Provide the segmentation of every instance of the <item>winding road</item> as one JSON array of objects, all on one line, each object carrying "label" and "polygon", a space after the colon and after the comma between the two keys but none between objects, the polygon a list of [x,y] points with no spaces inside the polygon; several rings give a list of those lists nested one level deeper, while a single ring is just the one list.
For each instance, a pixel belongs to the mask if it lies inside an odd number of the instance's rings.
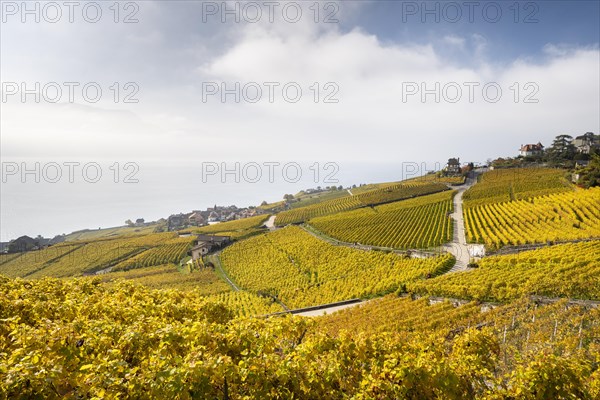
[{"label": "winding road", "polygon": [[[457,194],[454,196],[453,205],[453,213],[450,215],[454,222],[453,227],[453,241],[442,246],[442,250],[450,253],[456,258],[456,262],[449,272],[457,272],[466,271],[473,251],[473,245],[468,245],[466,239],[463,212],[463,193],[476,183],[478,174],[473,171],[462,186],[448,186],[452,189],[457,190]],[[338,245],[366,250],[373,250],[376,246],[365,246],[337,241],[337,240],[318,234],[306,226],[302,226],[303,229],[319,239],[324,240],[334,245]],[[316,310],[304,311],[297,314],[304,316],[316,316],[334,312],[346,308],[352,307],[363,302],[340,305],[334,305]],[[220,264],[219,253],[214,256],[216,266],[234,290],[239,291],[240,290],[229,278]],[[272,231],[277,229],[274,223],[276,216],[272,215],[265,223],[265,227]],[[431,255],[424,252],[414,251],[413,257],[421,257]]]},{"label": "winding road", "polygon": [[475,251],[475,247],[481,247],[477,245],[468,245],[466,240],[463,210],[463,193],[476,183],[477,179],[477,173],[471,172],[470,176],[466,179],[464,184],[453,188],[458,191],[453,200],[454,210],[450,217],[454,220],[453,229],[453,241],[443,246],[443,249],[451,254],[456,258],[456,262],[449,272],[459,272],[467,270],[467,266],[470,262],[471,256]]}]

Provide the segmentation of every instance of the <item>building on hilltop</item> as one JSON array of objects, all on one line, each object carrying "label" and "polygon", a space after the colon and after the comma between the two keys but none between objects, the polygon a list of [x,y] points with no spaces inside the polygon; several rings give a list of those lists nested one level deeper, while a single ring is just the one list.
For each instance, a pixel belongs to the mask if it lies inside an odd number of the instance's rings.
[{"label": "building on hilltop", "polygon": [[544,148],[540,141],[536,144],[529,144],[521,145],[520,150],[520,156],[526,157],[533,156],[537,156],[543,154]]},{"label": "building on hilltop", "polygon": [[584,154],[590,154],[594,150],[600,150],[600,135],[596,135],[592,132],[588,132],[583,135],[578,136],[573,139],[572,142],[578,152]]},{"label": "building on hilltop", "polygon": [[460,174],[461,172],[460,162],[460,158],[450,158],[447,163],[446,170],[447,174],[451,175],[456,174]]}]

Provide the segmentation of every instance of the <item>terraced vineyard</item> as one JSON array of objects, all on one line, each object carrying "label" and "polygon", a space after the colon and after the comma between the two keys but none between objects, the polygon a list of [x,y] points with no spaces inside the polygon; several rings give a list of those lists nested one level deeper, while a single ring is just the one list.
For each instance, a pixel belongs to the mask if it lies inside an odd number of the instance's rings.
[{"label": "terraced vineyard", "polygon": [[431,173],[409,179],[404,182],[414,182],[412,181],[421,182],[435,182],[453,185],[462,185],[465,181],[465,177],[461,175],[455,176],[444,176],[440,173]]},{"label": "terraced vineyard", "polygon": [[479,261],[479,268],[463,273],[448,274],[423,282],[416,282],[409,284],[409,289],[421,294],[427,295],[468,299],[505,301],[527,295],[534,295],[583,299],[600,299],[600,250],[600,240],[595,241],[557,245],[511,255],[487,257]]},{"label": "terraced vineyard", "polygon": [[252,293],[239,291],[229,291],[208,297],[207,300],[226,305],[235,315],[240,317],[261,316],[281,312],[285,310],[281,306],[271,298],[257,295]]},{"label": "terraced vineyard", "polygon": [[210,234],[215,233],[226,231],[237,231],[254,228],[260,227],[271,216],[268,214],[257,215],[257,216],[219,223],[198,228],[193,231],[200,233]]},{"label": "terraced vineyard", "polygon": [[[590,374],[584,365],[595,364],[600,353],[600,309],[569,305],[564,301],[542,306],[528,299],[523,299],[490,309],[484,308],[473,302],[458,306],[447,301],[432,304],[425,298],[414,300],[390,295],[363,305],[318,318],[317,331],[325,330],[328,334],[342,338],[363,335],[370,337],[389,334],[398,337],[400,341],[410,343],[416,337],[422,337],[434,332],[428,343],[428,350],[435,352],[435,341],[432,337],[443,337],[441,343],[463,335],[475,328],[488,333],[488,355],[495,371],[486,378],[497,383],[484,399],[517,398],[531,399],[570,398],[585,398],[585,387],[593,393],[597,393],[600,375],[597,370]],[[472,336],[469,346],[478,346]],[[538,383],[533,384],[530,378]]]},{"label": "terraced vineyard", "polygon": [[448,215],[452,210],[452,199],[455,192],[444,192],[401,201],[370,208],[363,208],[309,220],[310,225],[329,236],[344,242],[357,242],[362,244],[400,249],[415,248],[428,248],[441,245],[452,240],[452,220]]},{"label": "terraced vineyard", "polygon": [[[454,334],[471,326],[490,326],[501,341],[508,346],[515,346],[521,351],[534,349],[536,343],[553,340],[555,345],[566,341],[574,352],[580,343],[591,344],[600,332],[600,308],[567,305],[565,300],[546,305],[541,305],[532,300],[525,298],[519,299],[507,304],[493,306],[483,305],[478,302],[456,303],[447,300],[435,302],[426,297],[413,300],[409,297],[398,297],[394,293],[380,298],[372,300],[355,307],[349,308],[317,318],[318,331],[324,331],[333,336],[340,336],[344,333],[353,335],[365,334],[382,334],[389,332],[400,336],[405,340],[410,336],[418,335],[422,332],[436,331],[446,336]],[[557,333],[553,332],[556,325]]]},{"label": "terraced vineyard", "polygon": [[0,266],[3,264],[7,263],[19,257],[21,257],[26,253],[14,253],[10,254],[6,253],[2,253],[1,255],[0,253]]},{"label": "terraced vineyard", "polygon": [[177,264],[184,258],[191,247],[192,247],[195,237],[182,237],[168,240],[163,244],[145,251],[123,261],[116,265],[113,269],[113,271],[124,271],[132,269],[167,264]]},{"label": "terraced vineyard", "polygon": [[563,170],[543,168],[517,168],[513,169],[500,169],[487,172],[482,175],[479,182],[468,190],[463,197],[465,207],[517,200],[522,200],[537,196],[571,191],[575,188],[565,179]]},{"label": "terraced vineyard", "polygon": [[387,185],[373,190],[361,192],[352,196],[348,196],[326,201],[312,205],[282,212],[278,214],[275,221],[276,225],[281,226],[307,221],[314,218],[331,214],[379,204],[391,202],[414,197],[439,192],[447,189],[447,187],[441,183],[415,182],[409,183],[400,183]]},{"label": "terraced vineyard", "polygon": [[461,326],[469,324],[476,326],[475,322],[481,311],[481,306],[474,302],[458,307],[448,301],[437,303],[430,305],[429,298],[423,298],[416,300],[412,300],[408,297],[399,297],[395,294],[390,294],[380,298],[371,300],[358,306],[342,310],[336,313],[323,316],[318,318],[319,330],[323,330],[334,336],[340,335],[342,331],[355,335],[363,333],[374,334],[388,332],[406,335],[412,332],[420,332],[436,330],[443,330],[447,333],[457,326]]},{"label": "terraced vineyard", "polygon": [[532,198],[528,200],[520,200],[501,203],[490,203],[464,209],[466,234],[469,241],[485,244],[489,248],[496,249],[505,245],[518,245],[528,243],[541,243],[549,241],[574,240],[588,238],[600,238],[600,188],[593,188],[585,190],[572,191]]},{"label": "terraced vineyard", "polygon": [[228,274],[240,287],[256,293],[262,292],[276,296],[290,308],[295,308],[326,303],[358,297],[364,297],[388,293],[395,290],[405,283],[441,273],[452,267],[453,259],[450,255],[426,259],[408,258],[391,253],[372,251],[367,252],[340,246],[335,246],[316,238],[299,227],[290,226],[283,229],[236,243],[223,251],[221,257],[222,263]]},{"label": "terraced vineyard", "polygon": [[144,226],[128,226],[114,227],[102,229],[89,229],[73,232],[65,237],[67,241],[92,241],[100,239],[115,239],[119,237],[142,235],[148,235],[157,232],[159,229],[164,228],[164,224],[152,223],[154,224],[148,224]]},{"label": "terraced vineyard", "polygon": [[82,243],[61,243],[42,250],[11,254],[2,255],[0,266],[0,274],[13,278],[29,276],[37,271],[41,270],[46,266],[61,258],[67,256],[85,245]]},{"label": "terraced vineyard", "polygon": [[[597,399],[600,394],[600,373],[597,364],[600,354],[600,311],[567,306],[564,302],[542,308],[531,302],[521,301],[480,314],[472,304],[454,308],[448,303],[429,306],[422,300],[392,299],[366,304],[364,308],[332,315],[315,323],[300,317],[254,318],[234,318],[235,313],[220,303],[190,291],[154,290],[123,282],[112,285],[101,284],[100,279],[73,279],[11,280],[0,277],[0,351],[0,395],[4,398],[221,398],[385,399],[402,398],[485,399]],[[383,333],[375,332],[361,320],[370,311],[372,326],[389,324],[390,329]],[[237,294],[229,293],[218,296],[234,298]],[[240,305],[244,294],[232,301]],[[390,315],[400,319],[399,324]]]},{"label": "terraced vineyard", "polygon": [[[600,188],[572,191],[554,170],[536,170],[533,182],[508,177],[506,172],[483,176],[481,192],[472,191],[465,210],[468,237],[495,248],[503,245],[585,238],[579,243],[558,244],[511,255],[483,257],[475,269],[445,274],[455,262],[451,255],[420,259],[385,251],[364,251],[323,241],[295,225],[257,236],[267,216],[208,227],[211,232],[245,238],[224,249],[216,271],[200,261],[182,267],[152,264],[181,259],[194,237],[178,238],[175,232],[62,243],[44,250],[0,256],[0,273],[27,279],[0,279],[0,398],[173,398],[426,399],[600,399],[600,310],[568,303],[566,298],[600,300],[600,240],[591,239],[600,229]],[[428,193],[441,190],[444,184],[406,183],[399,185],[375,185],[335,201],[361,201],[331,209],[327,201],[291,211],[302,219],[314,213],[309,222],[332,235],[351,242],[399,247],[428,246],[448,240],[452,227],[448,218],[454,192]],[[292,308],[317,305],[356,297],[372,300],[324,317],[263,316]],[[115,266],[131,270],[84,278],[71,277]],[[220,266],[244,291],[235,291],[220,278]],[[543,307],[532,295],[563,298]],[[428,296],[463,299],[441,302]],[[416,197],[393,202],[399,196]],[[365,208],[376,201],[386,204]],[[49,275],[70,279],[43,278]]]},{"label": "terraced vineyard", "polygon": [[66,242],[41,250],[27,252],[0,265],[0,274],[12,277],[26,277],[39,278],[49,276],[58,277],[79,276],[84,273],[97,271],[115,265],[124,260],[176,237],[176,233],[158,233],[154,234],[126,237],[115,239],[102,239],[89,242]]},{"label": "terraced vineyard", "polygon": [[264,229],[259,228],[266,222],[270,216],[269,214],[256,215],[257,216],[230,221],[218,223],[197,228],[187,229],[181,232],[189,232],[203,234],[219,235],[224,236],[229,236],[233,239],[241,239],[264,231]]},{"label": "terraced vineyard", "polygon": [[171,288],[176,289],[193,291],[195,293],[208,296],[230,291],[229,285],[219,278],[213,270],[204,268],[185,273],[186,272],[180,272],[176,265],[170,265],[154,266],[150,267],[119,272],[113,272],[100,275],[103,281],[114,283],[120,280],[130,280],[136,283],[150,288],[159,289]]},{"label": "terraced vineyard", "polygon": [[319,192],[313,193],[308,193],[300,192],[295,195],[293,201],[289,202],[289,207],[293,209],[296,208],[312,205],[326,201],[328,201],[350,196],[347,190],[340,189],[342,190],[334,189],[336,190],[324,190]]}]

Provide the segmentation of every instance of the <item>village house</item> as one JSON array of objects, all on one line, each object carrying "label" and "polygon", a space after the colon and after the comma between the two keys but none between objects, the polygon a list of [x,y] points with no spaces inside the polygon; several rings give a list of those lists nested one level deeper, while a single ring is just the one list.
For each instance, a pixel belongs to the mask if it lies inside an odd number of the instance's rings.
[{"label": "village house", "polygon": [[211,249],[211,245],[205,242],[201,242],[191,248],[190,253],[189,253],[194,261],[200,259],[205,255],[209,253]]},{"label": "village house", "polygon": [[593,148],[597,150],[600,149],[600,135],[595,135],[591,132],[588,132],[583,135],[578,136],[573,139],[572,142],[578,152],[584,154],[590,154]]},{"label": "village house", "polygon": [[206,224],[206,220],[205,219],[202,215],[200,211],[194,211],[189,215],[188,220],[188,224],[191,226],[202,226]]},{"label": "village house", "polygon": [[450,158],[448,161],[446,168],[446,171],[448,175],[456,175],[461,173],[460,160],[460,158]]},{"label": "village house", "polygon": [[220,221],[220,217],[218,213],[214,211],[211,211],[208,217],[208,222],[211,223],[218,222]]},{"label": "village house", "polygon": [[196,244],[192,248],[189,253],[194,261],[211,252],[221,249],[227,245],[232,241],[229,236],[198,235],[197,234]]},{"label": "village house", "polygon": [[527,157],[533,156],[537,156],[542,154],[544,150],[544,146],[539,142],[536,144],[529,144],[521,145],[520,150],[520,156]]}]

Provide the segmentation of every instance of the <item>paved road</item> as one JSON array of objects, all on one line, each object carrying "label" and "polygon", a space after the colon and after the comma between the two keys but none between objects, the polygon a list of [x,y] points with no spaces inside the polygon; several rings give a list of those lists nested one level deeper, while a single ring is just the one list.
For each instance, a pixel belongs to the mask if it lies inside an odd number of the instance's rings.
[{"label": "paved road", "polygon": [[453,241],[450,243],[443,246],[443,249],[452,254],[456,259],[456,263],[449,272],[454,272],[465,271],[470,260],[470,247],[467,243],[466,239],[463,212],[463,200],[462,200],[464,192],[476,183],[476,174],[472,178],[468,178],[463,185],[454,188],[458,190],[458,191],[454,198],[454,212],[450,215],[454,221]]},{"label": "paved road", "polygon": [[308,311],[300,313],[295,314],[295,315],[307,317],[315,317],[333,313],[347,308],[353,307],[364,304],[367,302],[360,302],[356,303],[334,306],[317,310]]},{"label": "paved road", "polygon": [[276,230],[277,228],[274,223],[275,221],[276,216],[274,215],[273,215],[265,222],[265,226],[271,231]]}]

